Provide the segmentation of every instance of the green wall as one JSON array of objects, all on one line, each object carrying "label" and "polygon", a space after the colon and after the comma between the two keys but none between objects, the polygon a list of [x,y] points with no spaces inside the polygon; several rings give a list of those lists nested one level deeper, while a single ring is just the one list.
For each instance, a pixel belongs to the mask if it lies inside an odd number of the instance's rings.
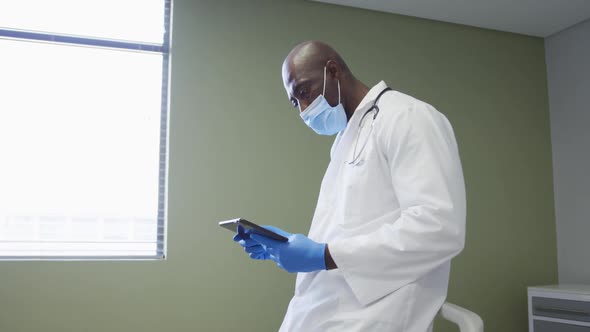
[{"label": "green wall", "polygon": [[[453,264],[448,300],[481,314],[489,331],[517,332],[527,330],[526,286],[557,282],[557,273],[548,107],[543,39],[305,1],[202,1],[176,0],[174,7],[174,28],[170,132],[168,260],[152,262],[0,262],[0,331],[87,331],[91,332],[116,331],[277,331],[294,286],[294,276],[281,272],[269,262],[252,262],[231,239],[230,233],[216,227],[216,221],[243,215],[263,224],[274,224],[295,232],[307,232],[333,139],[317,136],[301,122],[296,110],[291,108],[281,82],[280,67],[284,57],[297,42],[316,38],[330,43],[342,54],[357,77],[370,86],[383,79],[395,89],[427,101],[446,114],[454,125],[462,156],[468,194],[468,226],[466,248]],[[448,323],[437,322],[436,332],[458,330]]]}]

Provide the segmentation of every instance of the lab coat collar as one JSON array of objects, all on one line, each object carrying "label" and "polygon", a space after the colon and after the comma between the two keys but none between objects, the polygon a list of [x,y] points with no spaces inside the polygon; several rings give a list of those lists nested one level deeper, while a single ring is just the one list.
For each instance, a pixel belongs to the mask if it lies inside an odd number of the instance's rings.
[{"label": "lab coat collar", "polygon": [[356,133],[362,115],[372,104],[380,92],[387,88],[387,85],[383,80],[370,89],[369,91],[361,101],[355,110],[348,123],[346,129],[338,133],[331,150],[331,156],[332,160],[336,159],[339,151],[338,146],[342,145],[347,146],[352,141],[353,137]]},{"label": "lab coat collar", "polygon": [[372,105],[372,103],[376,98],[381,91],[388,87],[386,83],[384,81],[380,81],[379,83],[372,87],[369,91],[361,101],[353,114],[353,117],[357,115],[357,113],[363,113],[357,111],[361,110],[368,109],[369,105]]},{"label": "lab coat collar", "polygon": [[379,83],[372,87],[358,105],[349,121],[347,129],[352,128],[356,128],[360,119],[364,113],[372,104],[378,95],[383,90],[388,87],[384,81],[380,81]]}]

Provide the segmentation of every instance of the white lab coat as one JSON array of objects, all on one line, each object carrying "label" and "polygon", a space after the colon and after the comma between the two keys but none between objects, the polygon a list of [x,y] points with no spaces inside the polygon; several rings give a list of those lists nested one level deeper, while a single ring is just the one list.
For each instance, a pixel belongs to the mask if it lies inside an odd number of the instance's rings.
[{"label": "white lab coat", "polygon": [[338,134],[332,148],[331,161],[323,179],[316,209],[308,236],[315,241],[326,243],[339,269],[298,274],[294,296],[290,302],[280,332],[308,332],[321,331],[422,332],[431,331],[433,319],[446,299],[451,259],[464,248],[466,207],[464,182],[457,145],[452,128],[446,117],[430,105],[397,91],[386,92],[379,101],[380,112],[374,122],[374,129],[370,131],[372,116],[367,116],[360,133],[357,151],[368,140],[357,165],[350,165],[361,117],[387,84],[380,82],[369,91],[352,116],[345,130]]}]

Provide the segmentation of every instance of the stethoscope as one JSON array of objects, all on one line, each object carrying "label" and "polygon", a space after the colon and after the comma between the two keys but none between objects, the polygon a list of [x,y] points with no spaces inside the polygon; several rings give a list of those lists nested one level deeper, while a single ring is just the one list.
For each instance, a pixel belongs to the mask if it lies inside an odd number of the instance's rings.
[{"label": "stethoscope", "polygon": [[[380,111],[378,106],[378,102],[380,98],[384,93],[388,91],[392,91],[392,88],[387,87],[379,93],[372,105],[361,117],[353,151],[353,156],[352,160],[348,162],[349,165],[353,165],[355,166],[360,165],[364,162],[360,157],[366,146],[368,142],[374,126],[374,122]],[[373,111],[373,115],[370,129],[366,139],[357,155],[357,149],[358,143],[360,136],[364,123],[365,117]]]}]

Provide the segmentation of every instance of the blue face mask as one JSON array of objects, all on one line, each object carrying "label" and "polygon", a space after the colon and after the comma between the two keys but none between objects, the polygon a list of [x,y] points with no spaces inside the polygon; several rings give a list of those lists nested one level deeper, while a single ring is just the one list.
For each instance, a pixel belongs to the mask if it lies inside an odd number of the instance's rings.
[{"label": "blue face mask", "polygon": [[324,67],[324,74],[323,93],[316,98],[306,109],[305,111],[299,114],[306,124],[318,134],[323,135],[333,135],[345,129],[348,121],[344,108],[340,100],[340,86],[338,80],[338,93],[339,97],[338,101],[338,105],[334,107],[330,106],[324,96],[325,92],[326,76],[326,67]]}]

